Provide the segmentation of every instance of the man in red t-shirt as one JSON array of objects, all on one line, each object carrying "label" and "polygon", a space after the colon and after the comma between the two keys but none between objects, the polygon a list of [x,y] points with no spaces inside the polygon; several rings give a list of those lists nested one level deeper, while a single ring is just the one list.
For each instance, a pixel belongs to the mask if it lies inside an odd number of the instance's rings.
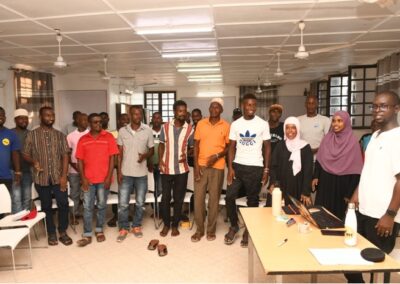
[{"label": "man in red t-shirt", "polygon": [[90,132],[81,137],[78,143],[76,152],[82,184],[82,188],[84,196],[84,229],[83,238],[76,243],[82,247],[91,243],[92,233],[92,223],[94,204],[97,195],[97,220],[95,232],[96,238],[99,243],[106,239],[103,232],[103,227],[105,220],[106,203],[112,177],[112,172],[114,165],[114,156],[119,153],[117,145],[113,136],[108,132],[102,129],[101,124],[101,119],[100,115],[96,113],[91,113],[88,118],[90,128]]}]

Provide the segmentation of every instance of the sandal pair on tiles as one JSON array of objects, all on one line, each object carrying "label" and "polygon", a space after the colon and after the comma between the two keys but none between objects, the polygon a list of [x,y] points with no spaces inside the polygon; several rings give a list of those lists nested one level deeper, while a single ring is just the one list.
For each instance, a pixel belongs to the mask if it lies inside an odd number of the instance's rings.
[{"label": "sandal pair on tiles", "polygon": [[159,240],[155,239],[152,239],[148,245],[148,250],[158,250],[158,254],[160,257],[165,256],[169,253],[168,252],[166,245],[162,244],[159,244]]}]

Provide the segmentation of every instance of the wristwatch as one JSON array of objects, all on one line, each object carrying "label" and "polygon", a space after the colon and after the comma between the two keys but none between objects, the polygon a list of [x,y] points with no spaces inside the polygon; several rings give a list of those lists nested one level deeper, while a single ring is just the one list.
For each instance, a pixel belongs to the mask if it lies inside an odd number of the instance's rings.
[{"label": "wristwatch", "polygon": [[394,218],[395,216],[396,218],[397,212],[393,210],[387,209],[386,214],[389,216]]}]

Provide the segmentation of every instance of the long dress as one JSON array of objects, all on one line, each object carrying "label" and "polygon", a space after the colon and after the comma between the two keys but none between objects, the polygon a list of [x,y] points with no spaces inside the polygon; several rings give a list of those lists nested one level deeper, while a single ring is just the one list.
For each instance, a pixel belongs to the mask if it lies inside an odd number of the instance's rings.
[{"label": "long dress", "polygon": [[335,175],[327,172],[323,169],[317,160],[315,164],[314,174],[314,178],[319,179],[318,183],[315,202],[315,205],[319,205],[324,207],[340,219],[344,220],[347,206],[345,199],[346,198],[350,199],[356,188],[359,183],[360,178],[360,174],[339,175]]},{"label": "long dress", "polygon": [[313,164],[313,156],[310,145],[308,144],[300,150],[301,152],[301,171],[294,177],[292,167],[293,162],[289,160],[291,154],[286,145],[285,141],[280,141],[276,146],[272,155],[270,170],[270,184],[274,184],[278,181],[286,204],[291,204],[289,197],[288,199],[288,194],[300,200],[301,194],[309,196],[311,191],[312,170]]}]

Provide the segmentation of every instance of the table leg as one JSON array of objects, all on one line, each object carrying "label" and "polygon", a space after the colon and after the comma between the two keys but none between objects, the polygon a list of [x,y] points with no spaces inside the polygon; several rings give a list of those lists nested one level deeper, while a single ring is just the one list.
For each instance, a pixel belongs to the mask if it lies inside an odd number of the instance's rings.
[{"label": "table leg", "polygon": [[374,271],[373,276],[372,282],[375,283],[383,283],[384,281],[384,273],[382,272],[375,272]]},{"label": "table leg", "polygon": [[250,236],[249,235],[248,252],[248,282],[250,283],[254,283],[254,245]]},{"label": "table leg", "polygon": [[317,283],[318,279],[317,281],[317,274],[311,274],[311,278],[310,283]]}]

